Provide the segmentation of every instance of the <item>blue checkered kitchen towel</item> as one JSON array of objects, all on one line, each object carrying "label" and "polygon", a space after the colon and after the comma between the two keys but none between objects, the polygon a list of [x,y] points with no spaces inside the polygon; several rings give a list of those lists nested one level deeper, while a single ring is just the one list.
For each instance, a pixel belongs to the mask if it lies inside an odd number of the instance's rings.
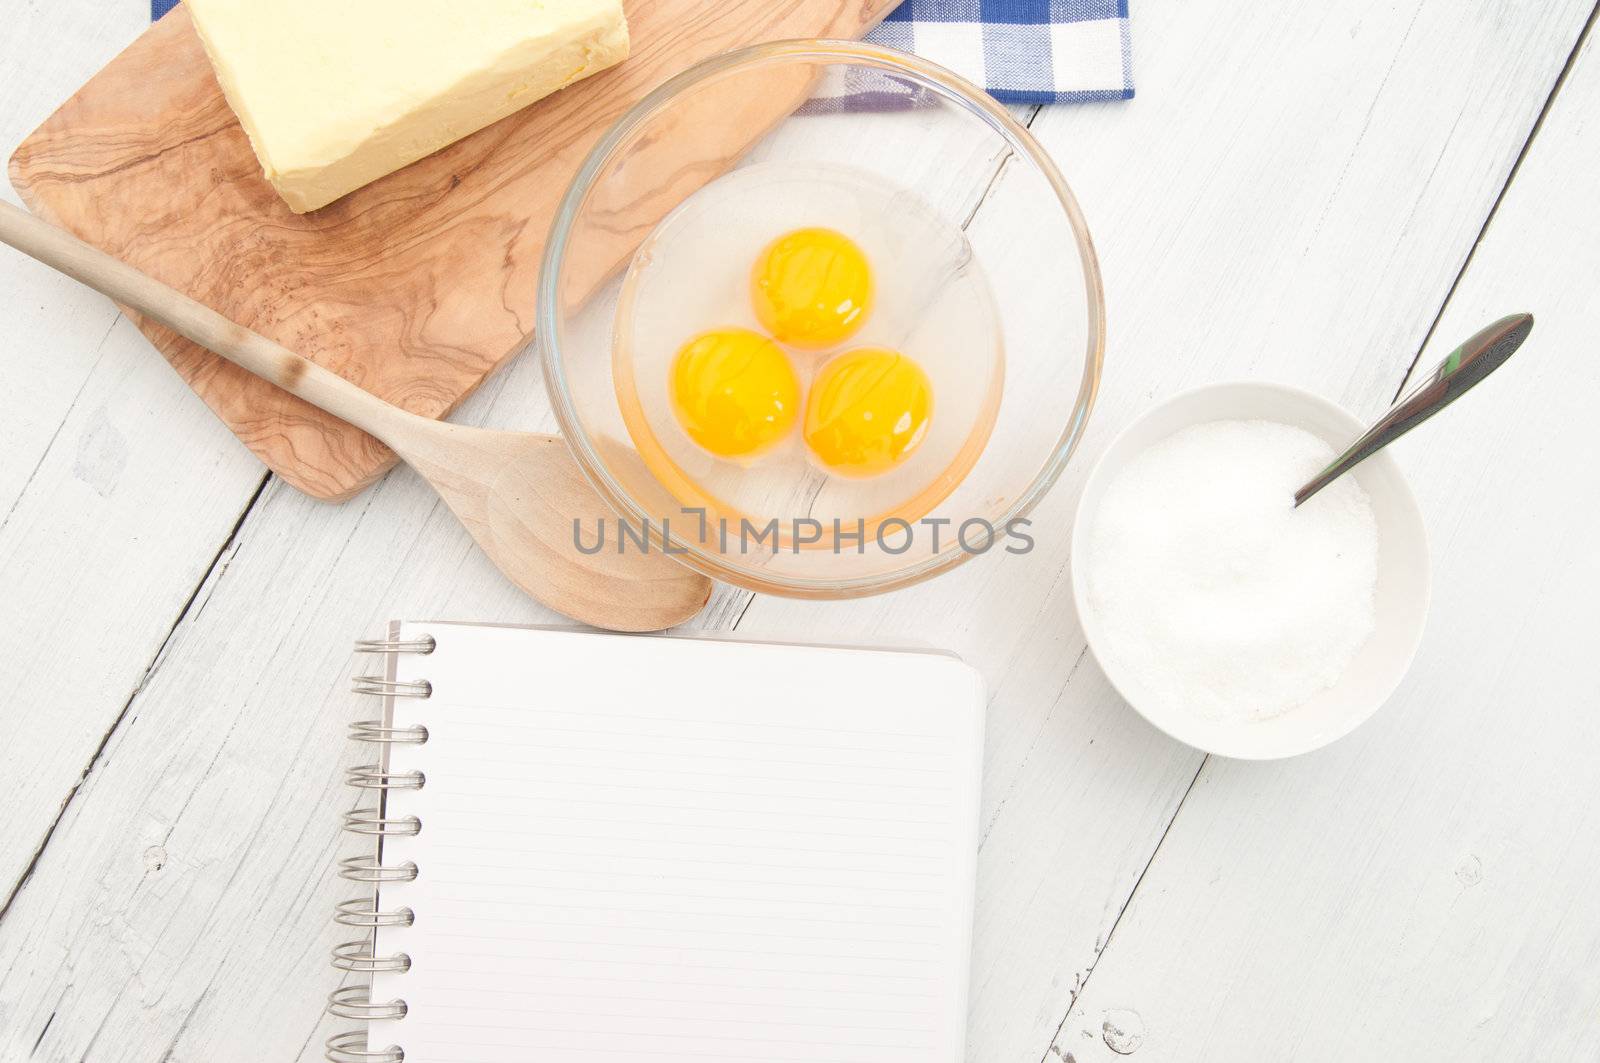
[{"label": "blue checkered kitchen towel", "polygon": [[988,89],[1000,102],[1020,104],[1128,99],[1133,96],[1127,0],[906,0],[868,37],[870,41],[912,53],[943,66]]},{"label": "blue checkered kitchen towel", "polygon": [[[906,0],[867,38],[877,43],[907,51],[949,68],[988,90],[1004,103],[1074,102],[1125,99],[1133,96],[1129,39],[1127,0]],[[177,0],[151,0],[152,18],[158,18],[176,4]],[[883,86],[869,90],[875,95]]]}]

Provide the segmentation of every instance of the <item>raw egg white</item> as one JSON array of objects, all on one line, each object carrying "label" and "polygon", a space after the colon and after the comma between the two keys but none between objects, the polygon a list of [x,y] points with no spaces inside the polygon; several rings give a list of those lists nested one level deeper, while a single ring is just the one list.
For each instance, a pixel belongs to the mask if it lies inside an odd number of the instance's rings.
[{"label": "raw egg white", "polygon": [[[841,166],[772,161],[743,166],[704,185],[664,218],[641,244],[617,293],[612,329],[612,374],[623,424],[640,461],[678,502],[738,521],[813,519],[830,528],[890,514],[914,521],[945,497],[976,462],[993,426],[1003,388],[1003,336],[995,301],[957,219],[881,176]],[[683,354],[709,334],[723,357]],[[786,359],[794,384],[779,367],[774,348]]]}]

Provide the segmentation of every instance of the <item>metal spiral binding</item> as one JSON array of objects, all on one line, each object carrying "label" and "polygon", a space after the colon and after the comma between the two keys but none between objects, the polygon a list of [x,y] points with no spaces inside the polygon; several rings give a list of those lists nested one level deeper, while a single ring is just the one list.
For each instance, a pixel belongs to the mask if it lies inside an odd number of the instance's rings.
[{"label": "metal spiral binding", "polygon": [[326,1059],[334,1063],[403,1063],[405,1057],[402,1049],[393,1045],[380,1049],[368,1049],[365,1031],[345,1031],[330,1037],[326,1043]]},{"label": "metal spiral binding", "polygon": [[413,910],[408,907],[404,907],[388,912],[377,910],[369,897],[357,897],[339,903],[336,907],[335,922],[340,924],[361,927],[372,927],[389,925],[404,926],[414,925],[415,917]]},{"label": "metal spiral binding", "polygon": [[[374,839],[373,854],[341,858],[340,877],[376,888],[380,883],[414,881],[420,872],[413,861],[390,867],[381,862],[383,838],[416,835],[423,829],[419,816],[388,816],[388,791],[422,789],[427,780],[421,771],[390,772],[386,753],[378,762],[360,765],[347,770],[346,784],[360,791],[378,791],[380,805],[344,813],[344,830]],[[411,967],[411,957],[402,951],[380,956],[374,951],[376,928],[411,926],[416,914],[408,907],[380,910],[373,893],[340,902],[334,914],[335,923],[365,930],[367,936],[334,946],[331,963],[340,970],[364,974],[379,972],[403,973]],[[328,996],[328,1014],[363,1021],[402,1019],[409,1010],[405,1000],[373,1001],[368,984],[343,985]],[[370,1047],[365,1029],[338,1033],[327,1040],[325,1058],[332,1063],[404,1063],[405,1052],[400,1046]],[[399,744],[423,744],[429,739],[426,726],[393,727],[388,719],[358,721],[349,727],[352,740],[387,748]],[[428,698],[433,688],[427,680],[397,681],[386,675],[360,675],[351,680],[354,692],[389,698]],[[363,640],[356,643],[356,652],[387,655],[432,653],[437,645],[432,635],[418,638]]]},{"label": "metal spiral binding", "polygon": [[377,862],[375,858],[363,856],[352,856],[340,859],[340,876],[351,881],[372,883],[414,881],[418,875],[417,865],[409,861],[396,867],[386,867]]},{"label": "metal spiral binding", "polygon": [[371,951],[371,937],[337,944],[332,951],[332,965],[338,969],[359,973],[404,973],[410,969],[412,961],[408,954],[401,952],[380,956]]},{"label": "metal spiral binding", "polygon": [[431,694],[431,684],[428,680],[405,681],[396,681],[378,676],[365,675],[352,678],[353,691],[359,694],[428,698]]},{"label": "metal spiral binding", "polygon": [[[421,744],[427,742],[428,734],[425,726],[411,726],[400,728],[386,726],[382,720],[363,720],[350,724],[350,737],[355,741],[376,744]],[[397,695],[398,696],[426,697],[426,694]]]},{"label": "metal spiral binding", "polygon": [[393,773],[383,770],[382,764],[366,764],[349,769],[345,784],[354,788],[384,790],[403,789],[420,790],[425,783],[425,775],[420,771]]},{"label": "metal spiral binding", "polygon": [[383,654],[394,653],[411,653],[421,655],[431,654],[436,647],[436,642],[432,635],[424,635],[420,638],[411,640],[358,640],[355,644],[355,651],[359,653]]},{"label": "metal spiral binding", "polygon": [[344,813],[344,829],[352,833],[381,837],[390,836],[415,836],[421,832],[421,821],[419,817],[413,816],[390,818],[382,816],[379,809],[367,808]]}]

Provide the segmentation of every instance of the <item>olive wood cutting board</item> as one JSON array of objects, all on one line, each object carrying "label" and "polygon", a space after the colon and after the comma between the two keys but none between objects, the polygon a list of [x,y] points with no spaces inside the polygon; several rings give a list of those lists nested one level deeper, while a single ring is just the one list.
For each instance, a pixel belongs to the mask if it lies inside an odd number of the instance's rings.
[{"label": "olive wood cutting board", "polygon": [[[16,149],[10,161],[11,182],[31,209],[113,255],[405,409],[431,417],[443,417],[528,341],[532,332],[540,255],[556,205],[590,147],[618,116],[653,87],[701,58],[750,43],[798,37],[860,37],[899,0],[628,0],[632,54],[624,63],[565,89],[437,153],[310,214],[294,215],[270,187],[219,87],[186,11],[181,6],[155,24],[76,93]],[[133,313],[129,315],[208,405],[275,472],[305,492],[330,501],[349,497],[394,465],[396,456],[376,440]]]}]

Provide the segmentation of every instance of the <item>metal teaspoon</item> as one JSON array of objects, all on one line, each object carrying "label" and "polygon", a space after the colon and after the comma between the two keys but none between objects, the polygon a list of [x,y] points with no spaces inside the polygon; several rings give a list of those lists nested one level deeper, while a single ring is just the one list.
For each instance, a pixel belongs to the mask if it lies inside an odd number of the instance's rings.
[{"label": "metal teaspoon", "polygon": [[1522,344],[1533,327],[1533,317],[1525,312],[1499,319],[1479,331],[1448,355],[1433,374],[1401,400],[1342,454],[1295,493],[1296,508],[1339,477],[1440,411],[1478,383],[1507,360]]}]

